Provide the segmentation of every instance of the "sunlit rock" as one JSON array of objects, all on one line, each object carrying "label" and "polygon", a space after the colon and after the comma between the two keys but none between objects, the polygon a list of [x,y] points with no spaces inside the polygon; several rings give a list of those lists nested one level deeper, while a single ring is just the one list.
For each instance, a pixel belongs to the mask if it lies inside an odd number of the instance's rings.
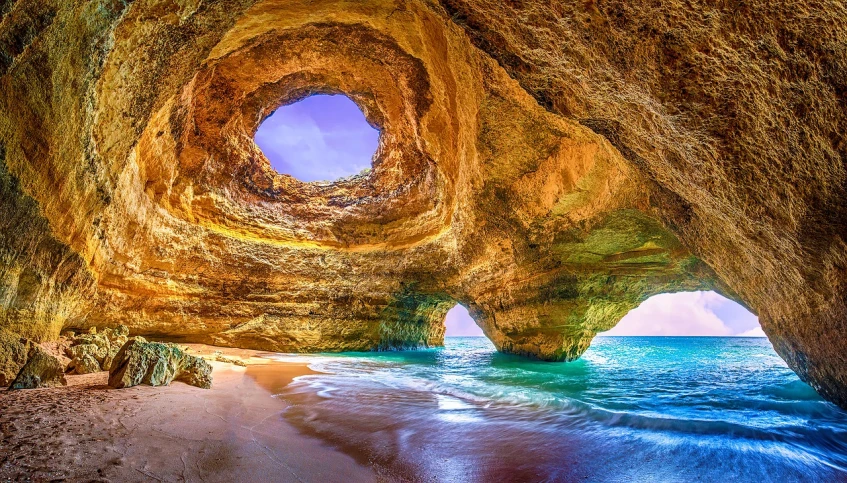
[{"label": "sunlit rock", "polygon": [[[73,357],[67,368],[68,372],[77,375],[93,373],[101,371],[101,364],[93,354],[89,353],[85,353],[74,357]],[[85,346],[76,346],[79,347],[87,347]]]},{"label": "sunlit rock", "polygon": [[70,345],[65,351],[66,355],[72,359],[67,369],[76,374],[83,374],[110,369],[112,362],[120,349],[128,340],[129,329],[124,325],[119,325],[115,328],[106,328],[98,332],[96,327],[90,327],[89,333],[76,336],[71,339]]}]

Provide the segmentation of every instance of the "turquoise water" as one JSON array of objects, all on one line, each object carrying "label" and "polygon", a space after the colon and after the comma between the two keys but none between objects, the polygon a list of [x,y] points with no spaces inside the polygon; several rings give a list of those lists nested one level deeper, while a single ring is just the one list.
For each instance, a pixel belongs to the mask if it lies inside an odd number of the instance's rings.
[{"label": "turquoise water", "polygon": [[568,363],[545,363],[497,353],[486,338],[447,338],[444,348],[409,352],[344,354],[311,358],[310,366],[324,375],[300,377],[280,395],[294,403],[284,416],[299,428],[378,468],[390,480],[445,481],[847,481],[847,413],[826,402],[787,368],[766,339],[691,337],[599,337],[579,361]]}]

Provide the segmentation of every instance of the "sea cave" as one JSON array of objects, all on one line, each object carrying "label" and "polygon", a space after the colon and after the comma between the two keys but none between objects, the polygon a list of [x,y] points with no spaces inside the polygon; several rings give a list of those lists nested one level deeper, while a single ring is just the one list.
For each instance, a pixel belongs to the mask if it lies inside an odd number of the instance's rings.
[{"label": "sea cave", "polygon": [[[400,455],[406,448],[375,440],[383,416],[415,401],[426,424],[497,442],[481,409],[515,404],[497,420],[516,418],[527,393],[537,409],[606,425],[694,434],[732,434],[750,441],[770,440],[769,425],[744,426],[782,401],[826,419],[826,437],[810,431],[800,445],[825,437],[820,474],[799,463],[765,459],[741,473],[710,463],[704,479],[847,478],[847,379],[847,7],[837,0],[648,2],[616,0],[572,2],[449,0],[213,0],[90,1],[0,0],[0,387],[0,474],[0,478],[84,481],[337,481],[340,473],[355,481],[604,481],[616,478],[667,481],[699,475],[648,466],[638,475],[610,460],[606,466],[562,462],[560,454],[589,457],[539,444],[537,466],[507,457],[537,442],[503,437],[498,446],[443,446],[411,428],[409,441],[447,461],[434,465],[364,452],[353,440]],[[685,353],[711,377],[735,363],[712,394],[747,380],[762,393],[749,414],[705,428],[660,395],[705,377],[668,356]],[[676,332],[629,323],[671,294],[684,294],[681,304],[722,304],[745,321],[681,335],[743,337],[682,348],[639,336],[677,336]],[[648,371],[631,390],[644,398],[623,402],[627,358],[635,365],[677,367],[675,382],[654,393],[639,383],[659,377]],[[371,398],[374,380],[401,392],[370,401],[371,420],[325,395]],[[357,387],[339,375],[332,391],[314,381],[347,363],[368,374]],[[650,416],[667,409],[690,423],[670,431]],[[493,380],[503,384],[490,404],[478,402]],[[169,456],[143,449],[175,444],[187,451]],[[496,455],[468,470],[465,454]],[[205,417],[178,411],[187,401],[205,408]],[[99,457],[69,449],[88,440]],[[231,433],[208,422],[235,417]],[[414,383],[392,380],[402,370],[414,371]],[[751,360],[752,353],[768,366],[735,370]],[[116,411],[104,420],[92,420],[106,406]],[[485,367],[472,385],[462,376]],[[61,447],[53,461],[41,446]],[[672,307],[669,318],[695,318]],[[634,436],[616,448],[631,453]],[[281,397],[255,402],[261,391]],[[180,440],[196,431],[211,437]]]}]

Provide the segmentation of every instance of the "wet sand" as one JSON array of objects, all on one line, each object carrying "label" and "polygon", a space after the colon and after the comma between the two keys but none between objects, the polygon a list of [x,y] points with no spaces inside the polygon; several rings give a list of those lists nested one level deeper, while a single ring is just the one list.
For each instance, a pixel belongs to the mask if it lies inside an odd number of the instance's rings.
[{"label": "wet sand", "polygon": [[0,390],[0,481],[220,481],[283,482],[338,481],[351,482],[380,480],[373,470],[314,438],[302,434],[283,419],[282,413],[290,404],[272,395],[298,376],[312,373],[305,364],[277,362],[262,358],[259,352],[190,345],[193,354],[208,356],[216,351],[243,362],[246,367],[224,362],[209,362],[214,366],[212,390],[204,390],[177,382],[167,387],[140,386],[117,390],[107,387],[107,372],[68,377],[69,386],[60,388],[12,391]]}]

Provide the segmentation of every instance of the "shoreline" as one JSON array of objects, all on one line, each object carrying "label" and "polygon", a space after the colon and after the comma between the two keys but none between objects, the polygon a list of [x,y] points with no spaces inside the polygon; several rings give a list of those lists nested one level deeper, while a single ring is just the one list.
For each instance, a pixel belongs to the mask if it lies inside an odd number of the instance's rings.
[{"label": "shoreline", "polygon": [[108,388],[108,372],[67,376],[68,387],[10,391],[0,389],[0,480],[144,481],[333,481],[343,474],[345,482],[374,481],[378,479],[373,470],[316,438],[303,434],[282,416],[291,403],[273,395],[300,375],[317,374],[304,363],[276,361],[261,357],[265,352],[184,343],[193,355],[208,356],[217,351],[246,365],[212,361],[214,382],[211,389],[201,389],[178,382],[163,387],[139,386],[123,389]]},{"label": "shoreline", "polygon": [[[360,357],[327,358],[187,344],[188,353],[208,359],[214,368],[212,389],[206,390],[176,382],[167,387],[108,388],[106,372],[68,377],[69,387],[0,392],[0,481],[255,481],[259,482],[364,481],[616,481],[711,480],[772,481],[775,474],[787,481],[835,481],[845,475],[842,413],[824,402],[775,359],[769,346],[750,352],[725,351],[735,357],[716,363],[714,342],[698,343],[699,349],[685,353],[690,362],[670,373],[655,369],[665,353],[644,353],[638,344],[607,342],[595,346],[596,355],[577,365],[551,365],[499,355],[480,341],[460,340],[442,350],[371,354]],[[676,406],[655,398],[685,393],[684,385],[694,382],[710,390],[692,401]],[[751,359],[770,376],[759,382],[745,380]],[[714,375],[718,365],[723,378],[700,380],[700,370]],[[459,371],[471,380],[450,380]],[[532,391],[540,398],[527,400],[524,392]],[[747,342],[732,342],[732,346],[751,348]],[[712,461],[731,461],[728,465],[712,465]],[[613,404],[591,403],[596,397]],[[739,393],[726,382],[750,392]],[[616,401],[629,406],[615,409]]]},{"label": "shoreline", "polygon": [[[295,427],[350,455],[390,481],[518,481],[841,481],[846,473],[843,412],[823,401],[785,366],[768,343],[732,338],[706,339],[697,337],[682,344],[673,337],[645,352],[642,342],[613,337],[595,345],[591,355],[574,364],[551,364],[498,354],[480,338],[458,338],[442,350],[382,353],[316,361],[312,366],[323,376],[305,377],[286,387],[280,396],[294,403],[284,416]],[[668,366],[668,354],[675,354],[682,362]]]}]

